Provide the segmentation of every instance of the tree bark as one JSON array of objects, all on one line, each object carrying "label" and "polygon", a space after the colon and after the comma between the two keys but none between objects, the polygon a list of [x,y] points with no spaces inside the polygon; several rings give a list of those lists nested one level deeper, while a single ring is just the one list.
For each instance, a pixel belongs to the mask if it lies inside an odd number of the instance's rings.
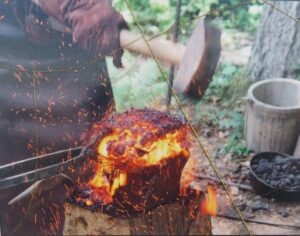
[{"label": "tree bark", "polygon": [[[296,78],[297,74],[300,70],[300,23],[290,18],[277,10],[268,4],[265,4],[263,10],[260,23],[258,27],[256,36],[251,55],[249,67],[249,76],[251,81],[257,81],[270,78]],[[300,19],[300,2],[296,1],[269,1],[269,2],[295,18]]]}]

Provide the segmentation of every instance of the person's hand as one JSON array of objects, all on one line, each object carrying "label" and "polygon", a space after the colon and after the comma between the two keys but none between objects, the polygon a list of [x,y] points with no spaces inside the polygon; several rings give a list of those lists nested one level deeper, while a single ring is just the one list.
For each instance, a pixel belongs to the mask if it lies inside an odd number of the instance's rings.
[{"label": "person's hand", "polygon": [[112,8],[111,1],[107,0],[50,0],[39,0],[40,7],[45,14],[54,18],[64,25],[71,29],[72,33],[73,42],[90,54],[96,57],[109,55],[113,55],[113,62],[116,67],[122,67],[121,58],[123,51],[120,44],[120,30],[128,27],[122,16]]}]

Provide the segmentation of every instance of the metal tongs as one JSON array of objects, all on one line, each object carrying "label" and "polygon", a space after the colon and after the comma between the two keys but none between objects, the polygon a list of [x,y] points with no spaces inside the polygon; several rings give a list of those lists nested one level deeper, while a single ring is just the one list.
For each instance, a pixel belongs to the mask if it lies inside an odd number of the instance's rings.
[{"label": "metal tongs", "polygon": [[83,166],[87,161],[95,158],[94,150],[91,144],[84,147],[80,147],[58,151],[56,152],[27,159],[5,165],[0,166],[0,191],[5,191],[18,185],[34,183],[20,194],[13,198],[8,204],[11,204],[29,195],[33,192],[42,190],[43,191],[50,189],[53,184],[53,179],[60,181],[66,181],[73,184],[75,183],[67,174],[71,173],[83,167]]},{"label": "metal tongs", "polygon": [[34,183],[24,191],[9,202],[11,204],[29,195],[34,192],[40,193],[48,190],[57,183],[65,183],[73,185],[76,189],[76,184],[74,180],[67,175],[77,178],[79,176],[85,178],[90,174],[86,167],[90,165],[92,161],[96,161],[98,158],[96,144],[102,140],[104,136],[111,132],[112,130],[107,128],[100,131],[86,146],[63,150],[40,156],[35,157],[12,163],[6,165],[0,166],[0,201],[1,199],[1,191],[24,184]]},{"label": "metal tongs", "polygon": [[16,162],[11,163],[6,165],[0,166],[0,190],[10,188],[21,184],[34,182],[40,180],[49,178],[57,175],[69,173],[82,168],[85,163],[89,160],[97,158],[94,148],[95,139],[93,142],[84,147],[80,147],[58,151],[45,155],[35,157]]},{"label": "metal tongs", "polygon": [[78,147],[80,148],[76,148],[58,151],[50,154],[35,157],[12,163],[6,165],[0,166],[0,190],[5,189],[19,185],[24,183],[28,183],[43,179],[48,178],[61,173],[67,172],[70,168],[74,168],[82,164],[84,161],[83,147]]}]

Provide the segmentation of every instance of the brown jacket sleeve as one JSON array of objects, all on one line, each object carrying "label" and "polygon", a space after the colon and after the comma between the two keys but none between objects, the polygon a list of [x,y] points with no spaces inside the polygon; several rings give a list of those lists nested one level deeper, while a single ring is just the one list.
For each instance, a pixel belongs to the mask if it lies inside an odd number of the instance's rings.
[{"label": "brown jacket sleeve", "polygon": [[122,16],[112,8],[112,2],[108,0],[39,0],[40,8],[49,16],[54,18],[71,29],[73,41],[75,43],[81,48],[96,57],[103,55],[113,55],[114,60],[113,61],[117,67],[122,67],[121,58],[123,51],[120,45],[120,30],[128,27]]}]

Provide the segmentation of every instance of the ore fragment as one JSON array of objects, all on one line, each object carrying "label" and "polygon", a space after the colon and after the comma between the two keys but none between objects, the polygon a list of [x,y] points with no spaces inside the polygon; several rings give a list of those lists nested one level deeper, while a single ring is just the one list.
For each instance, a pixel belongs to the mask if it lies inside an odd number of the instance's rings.
[{"label": "ore fragment", "polygon": [[258,177],[275,188],[286,190],[300,190],[300,159],[278,155],[274,158],[265,158],[258,161],[253,162],[252,168]]}]

